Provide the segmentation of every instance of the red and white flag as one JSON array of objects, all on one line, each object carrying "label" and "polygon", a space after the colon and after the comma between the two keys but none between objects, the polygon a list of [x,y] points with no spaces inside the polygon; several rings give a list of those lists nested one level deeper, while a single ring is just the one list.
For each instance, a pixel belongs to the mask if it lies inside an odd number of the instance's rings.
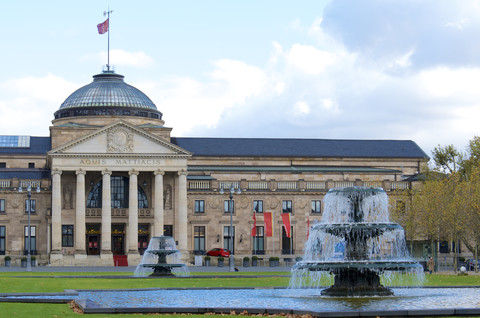
[{"label": "red and white flag", "polygon": [[107,32],[108,32],[109,26],[109,19],[107,18],[104,22],[97,25],[98,32],[99,34],[103,34]]},{"label": "red and white flag", "polygon": [[253,237],[257,235],[256,230],[256,214],[254,210],[253,217],[253,226],[251,230],[251,236]]},{"label": "red and white flag", "polygon": [[264,219],[266,235],[267,237],[271,237],[273,236],[273,232],[272,230],[273,226],[272,219],[272,212],[264,212]]},{"label": "red and white flag", "polygon": [[286,235],[289,239],[291,236],[291,232],[290,217],[290,213],[282,213],[281,215],[283,223],[283,226],[285,230],[286,234]]}]

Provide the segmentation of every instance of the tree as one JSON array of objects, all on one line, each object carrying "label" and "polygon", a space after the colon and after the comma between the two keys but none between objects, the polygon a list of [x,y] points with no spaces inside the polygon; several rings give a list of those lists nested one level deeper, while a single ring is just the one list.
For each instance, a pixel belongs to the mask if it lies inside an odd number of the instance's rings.
[{"label": "tree", "polygon": [[448,145],[443,147],[439,145],[432,150],[432,159],[434,163],[437,170],[448,173],[453,173],[457,171],[460,161],[461,163],[462,157],[458,151],[454,145]]}]

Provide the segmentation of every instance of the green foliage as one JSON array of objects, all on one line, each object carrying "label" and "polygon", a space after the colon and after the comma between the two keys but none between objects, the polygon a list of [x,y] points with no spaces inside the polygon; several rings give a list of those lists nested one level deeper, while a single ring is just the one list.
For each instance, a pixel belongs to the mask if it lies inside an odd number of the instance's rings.
[{"label": "green foliage", "polygon": [[205,256],[204,260],[210,260],[211,258],[211,257],[207,255],[208,256]]},{"label": "green foliage", "polygon": [[4,259],[6,261],[11,260],[11,257],[9,256],[5,256]]},{"label": "green foliage", "polygon": [[258,260],[258,257],[256,256],[252,256],[252,260]]},{"label": "green foliage", "polygon": [[437,169],[446,172],[451,173],[456,172],[460,161],[461,161],[461,156],[457,149],[452,145],[448,145],[443,147],[439,145],[432,150],[432,159]]},{"label": "green foliage", "polygon": [[269,258],[269,261],[279,261],[279,257],[273,257],[273,256]]},{"label": "green foliage", "polygon": [[243,258],[243,261],[250,261],[250,258],[246,256],[246,257]]}]

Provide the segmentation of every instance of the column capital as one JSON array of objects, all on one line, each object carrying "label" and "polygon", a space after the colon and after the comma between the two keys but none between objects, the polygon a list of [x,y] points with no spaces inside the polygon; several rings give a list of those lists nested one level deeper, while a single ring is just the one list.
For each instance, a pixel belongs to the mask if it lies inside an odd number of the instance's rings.
[{"label": "column capital", "polygon": [[139,175],[139,171],[135,170],[132,170],[127,173],[130,175],[137,175],[138,176]]},{"label": "column capital", "polygon": [[112,173],[113,172],[107,169],[106,169],[101,172],[103,176],[104,175],[111,175]]},{"label": "column capital", "polygon": [[178,175],[181,176],[185,176],[189,173],[184,169],[180,170],[182,171],[178,171]]},{"label": "column capital", "polygon": [[51,171],[52,176],[55,175],[61,175],[62,173],[62,171],[57,169]]},{"label": "column capital", "polygon": [[157,175],[162,175],[162,177],[165,173],[165,172],[161,170],[158,170],[154,171],[154,173],[155,177]]},{"label": "column capital", "polygon": [[85,175],[86,173],[86,171],[81,169],[80,169],[76,171],[76,174],[79,175]]}]

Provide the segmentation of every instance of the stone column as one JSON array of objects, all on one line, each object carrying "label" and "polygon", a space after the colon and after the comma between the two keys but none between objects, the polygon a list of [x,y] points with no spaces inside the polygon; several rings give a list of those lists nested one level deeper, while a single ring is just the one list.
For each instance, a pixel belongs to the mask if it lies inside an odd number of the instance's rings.
[{"label": "stone column", "polygon": [[129,182],[129,201],[128,234],[127,238],[128,246],[128,254],[138,254],[138,177],[139,171],[130,171],[129,174],[130,175]]},{"label": "stone column", "polygon": [[75,258],[82,257],[86,256],[86,247],[85,240],[86,236],[85,211],[86,206],[85,195],[85,177],[86,171],[80,170],[76,171],[77,176],[76,189],[76,201],[75,224]]},{"label": "stone column", "polygon": [[61,254],[61,237],[62,239],[61,227],[62,223],[61,218],[61,177],[62,171],[54,170],[52,173],[52,229],[52,254]]},{"label": "stone column", "polygon": [[111,171],[106,170],[102,172],[103,177],[102,182],[102,215],[101,238],[101,255],[112,255],[111,246],[111,215],[112,211],[111,206]]},{"label": "stone column", "polygon": [[164,199],[163,190],[164,192],[163,183],[163,179],[164,171],[154,171],[155,178],[155,182],[154,203],[154,219],[153,232],[153,236],[162,236],[164,233],[164,205],[163,201]]},{"label": "stone column", "polygon": [[178,242],[178,248],[182,254],[184,258],[188,257],[188,241],[187,212],[187,171],[179,171],[178,174],[178,179],[177,212],[176,210],[177,217],[176,221],[177,231],[176,230],[177,235],[176,239]]}]

